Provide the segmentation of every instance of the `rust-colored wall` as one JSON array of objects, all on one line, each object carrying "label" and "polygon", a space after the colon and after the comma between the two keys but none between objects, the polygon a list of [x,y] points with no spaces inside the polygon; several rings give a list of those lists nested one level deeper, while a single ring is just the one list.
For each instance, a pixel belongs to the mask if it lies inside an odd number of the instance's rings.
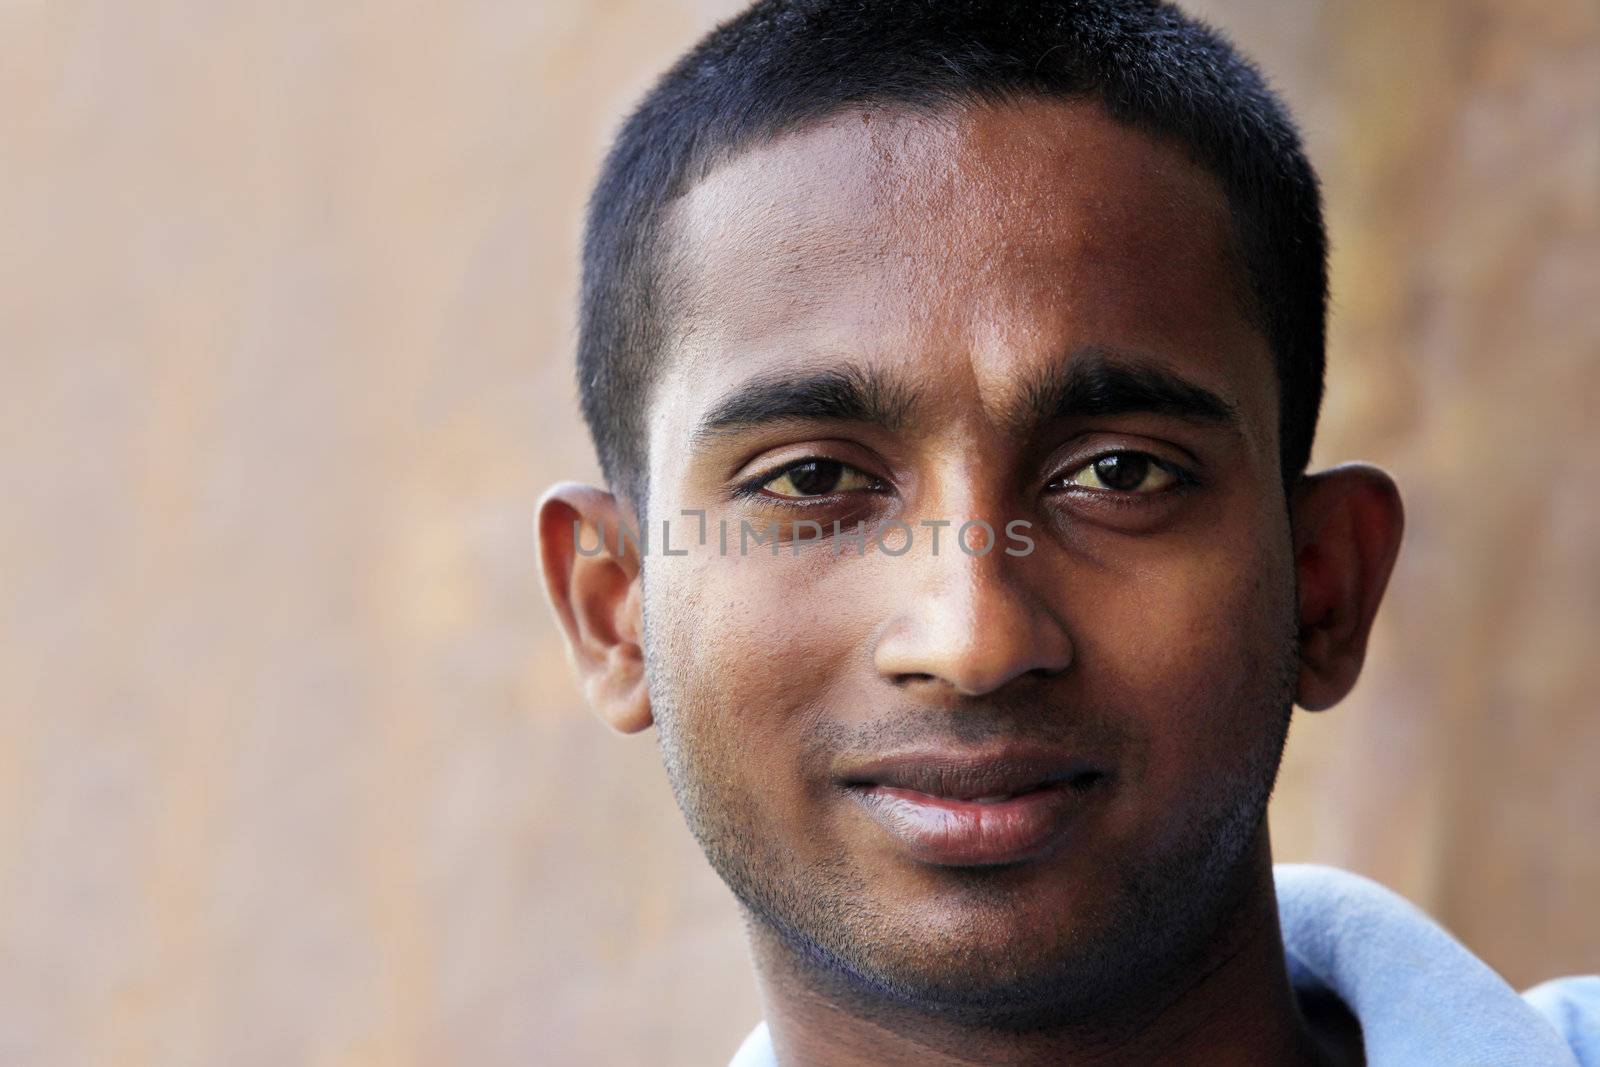
[{"label": "rust-colored wall", "polygon": [[[0,900],[0,1063],[80,1065],[704,1064],[721,1062],[758,1014],[733,907],[682,827],[648,740],[612,738],[582,710],[534,580],[530,504],[548,481],[595,471],[573,404],[569,365],[579,208],[612,125],[653,74],[734,3],[729,0],[456,0],[450,3],[25,0],[0,8]],[[1590,0],[1212,0],[1198,7],[1252,49],[1299,111],[1327,185],[1336,253],[1331,389],[1318,459],[1371,458],[1395,470],[1409,499],[1410,532],[1363,684],[1344,707],[1297,724],[1274,815],[1281,855],[1353,865],[1414,896],[1517,983],[1600,965],[1600,717],[1590,677],[1600,610],[1600,12]]]}]

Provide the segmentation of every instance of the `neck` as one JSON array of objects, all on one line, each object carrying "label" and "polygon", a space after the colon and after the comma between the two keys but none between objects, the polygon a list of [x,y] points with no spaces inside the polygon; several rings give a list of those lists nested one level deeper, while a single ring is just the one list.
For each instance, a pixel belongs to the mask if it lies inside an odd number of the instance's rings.
[{"label": "neck", "polygon": [[986,1028],[880,1000],[835,975],[821,973],[788,943],[757,920],[750,921],[751,943],[767,1021],[779,1063],[825,1067],[999,1064],[1029,1065],[1238,1064],[1320,1067],[1349,1061],[1354,1019],[1336,1009],[1331,1025],[1319,1013],[1314,1030],[1300,1010],[1288,980],[1272,875],[1270,849],[1263,828],[1244,875],[1241,893],[1203,952],[1176,983],[1163,983],[1100,1017],[1063,1019],[1059,1025],[1018,1032],[1013,1028]]}]

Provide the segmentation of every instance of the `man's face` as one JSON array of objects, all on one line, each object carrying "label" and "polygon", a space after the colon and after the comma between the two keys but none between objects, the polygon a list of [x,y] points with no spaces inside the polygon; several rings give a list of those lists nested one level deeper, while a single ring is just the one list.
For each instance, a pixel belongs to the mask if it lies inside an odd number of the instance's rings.
[{"label": "man's face", "polygon": [[[1114,123],[1095,106],[1038,101],[933,118],[851,113],[746,152],[718,167],[679,203],[674,220],[675,340],[650,410],[650,518],[655,545],[643,568],[646,665],[651,702],[677,796],[710,861],[759,921],[829,969],[925,1006],[1030,1009],[1094,1004],[1175,967],[1210,935],[1246,869],[1265,855],[1262,816],[1281,751],[1295,679],[1295,577],[1278,461],[1276,377],[1267,344],[1249,322],[1221,188],[1178,151]],[[898,556],[831,535],[895,519],[911,528],[910,548]],[[787,526],[778,553],[740,530],[815,521],[827,536]],[[970,531],[963,551],[955,529],[971,518],[988,522],[997,540]],[[661,554],[662,520],[687,556]],[[1032,549],[1003,531],[1020,519]],[[884,543],[899,552],[908,540],[899,528]]]}]

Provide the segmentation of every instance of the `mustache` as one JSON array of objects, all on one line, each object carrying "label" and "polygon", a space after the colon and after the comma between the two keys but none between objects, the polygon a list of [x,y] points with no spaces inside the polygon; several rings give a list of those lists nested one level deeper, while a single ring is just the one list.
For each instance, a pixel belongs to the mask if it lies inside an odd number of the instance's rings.
[{"label": "mustache", "polygon": [[816,756],[864,755],[922,748],[955,749],[1009,743],[1100,753],[1120,752],[1132,747],[1137,739],[1125,724],[1092,708],[1063,706],[1043,700],[1020,703],[981,703],[952,708],[895,709],[866,722],[854,723],[819,717],[806,728],[802,744]]}]

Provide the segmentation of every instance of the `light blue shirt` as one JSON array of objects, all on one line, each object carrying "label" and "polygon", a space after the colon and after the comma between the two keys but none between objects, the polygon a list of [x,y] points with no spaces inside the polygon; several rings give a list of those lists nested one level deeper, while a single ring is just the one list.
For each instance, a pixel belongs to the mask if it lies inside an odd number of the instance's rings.
[{"label": "light blue shirt", "polygon": [[[1367,1064],[1378,1067],[1600,1067],[1600,976],[1569,977],[1546,982],[1519,995],[1497,974],[1415,906],[1375,882],[1331,867],[1281,864],[1274,872],[1289,975],[1297,991],[1335,993],[1360,1020]],[[748,1035],[729,1067],[779,1067],[764,1022]]]}]

